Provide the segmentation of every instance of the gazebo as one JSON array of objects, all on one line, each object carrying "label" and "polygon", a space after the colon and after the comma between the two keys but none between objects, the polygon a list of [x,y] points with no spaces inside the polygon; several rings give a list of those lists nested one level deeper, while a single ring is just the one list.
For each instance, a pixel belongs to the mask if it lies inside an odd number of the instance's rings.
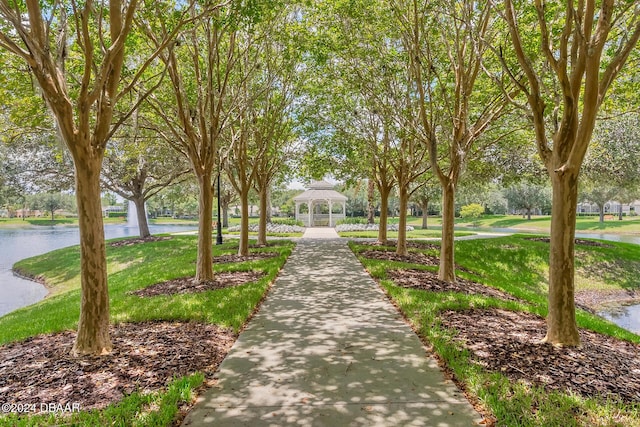
[{"label": "gazebo", "polygon": [[[296,220],[301,220],[305,226],[310,227],[325,226],[334,227],[337,221],[346,217],[346,205],[347,197],[333,189],[333,185],[325,181],[314,181],[309,184],[309,189],[294,198],[295,206],[295,216]],[[339,211],[335,213],[336,207],[340,207]]]}]

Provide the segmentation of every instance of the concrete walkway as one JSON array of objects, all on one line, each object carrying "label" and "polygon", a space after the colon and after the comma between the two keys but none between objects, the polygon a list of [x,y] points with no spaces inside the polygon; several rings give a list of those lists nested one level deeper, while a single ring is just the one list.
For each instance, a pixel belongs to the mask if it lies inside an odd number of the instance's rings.
[{"label": "concrete walkway", "polygon": [[482,419],[451,381],[445,380],[435,361],[429,356],[420,341],[342,240],[329,228],[316,229],[310,228],[299,242],[258,313],[241,334],[217,373],[218,384],[204,393],[183,422],[183,426],[406,426],[474,426]]}]

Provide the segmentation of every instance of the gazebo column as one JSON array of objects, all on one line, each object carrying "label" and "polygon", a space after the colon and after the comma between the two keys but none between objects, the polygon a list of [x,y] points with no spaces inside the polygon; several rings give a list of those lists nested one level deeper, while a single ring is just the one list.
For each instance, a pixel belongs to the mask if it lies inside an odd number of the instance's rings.
[{"label": "gazebo column", "polygon": [[299,202],[295,202],[295,220],[298,221],[299,219],[299,206],[300,206]]},{"label": "gazebo column", "polygon": [[332,200],[330,199],[328,200],[329,206],[329,227],[333,227],[332,218]]},{"label": "gazebo column", "polygon": [[314,201],[310,200],[308,202],[308,225],[309,227],[313,227],[313,221],[312,223],[313,214],[312,210],[313,206],[313,202]]}]

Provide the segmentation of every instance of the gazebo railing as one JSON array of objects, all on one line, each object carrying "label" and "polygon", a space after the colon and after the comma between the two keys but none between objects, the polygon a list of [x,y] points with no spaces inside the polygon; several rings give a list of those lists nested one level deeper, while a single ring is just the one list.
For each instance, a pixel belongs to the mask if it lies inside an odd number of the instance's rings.
[{"label": "gazebo railing", "polygon": [[[306,227],[318,227],[327,226],[334,227],[338,220],[344,219],[346,217],[341,213],[332,213],[331,216],[328,214],[313,214],[311,220],[312,224],[308,224],[309,221],[308,214],[302,214],[300,218]],[[331,219],[331,224],[328,223]]]}]

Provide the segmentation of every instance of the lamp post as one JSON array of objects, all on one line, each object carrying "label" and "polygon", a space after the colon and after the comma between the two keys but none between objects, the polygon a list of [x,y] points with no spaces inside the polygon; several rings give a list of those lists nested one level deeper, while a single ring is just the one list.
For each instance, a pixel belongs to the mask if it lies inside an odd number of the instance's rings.
[{"label": "lamp post", "polygon": [[223,242],[222,233],[221,212],[221,208],[220,203],[221,199],[220,190],[221,192],[220,177],[220,170],[218,170],[217,179],[217,230],[216,245],[221,245]]}]

